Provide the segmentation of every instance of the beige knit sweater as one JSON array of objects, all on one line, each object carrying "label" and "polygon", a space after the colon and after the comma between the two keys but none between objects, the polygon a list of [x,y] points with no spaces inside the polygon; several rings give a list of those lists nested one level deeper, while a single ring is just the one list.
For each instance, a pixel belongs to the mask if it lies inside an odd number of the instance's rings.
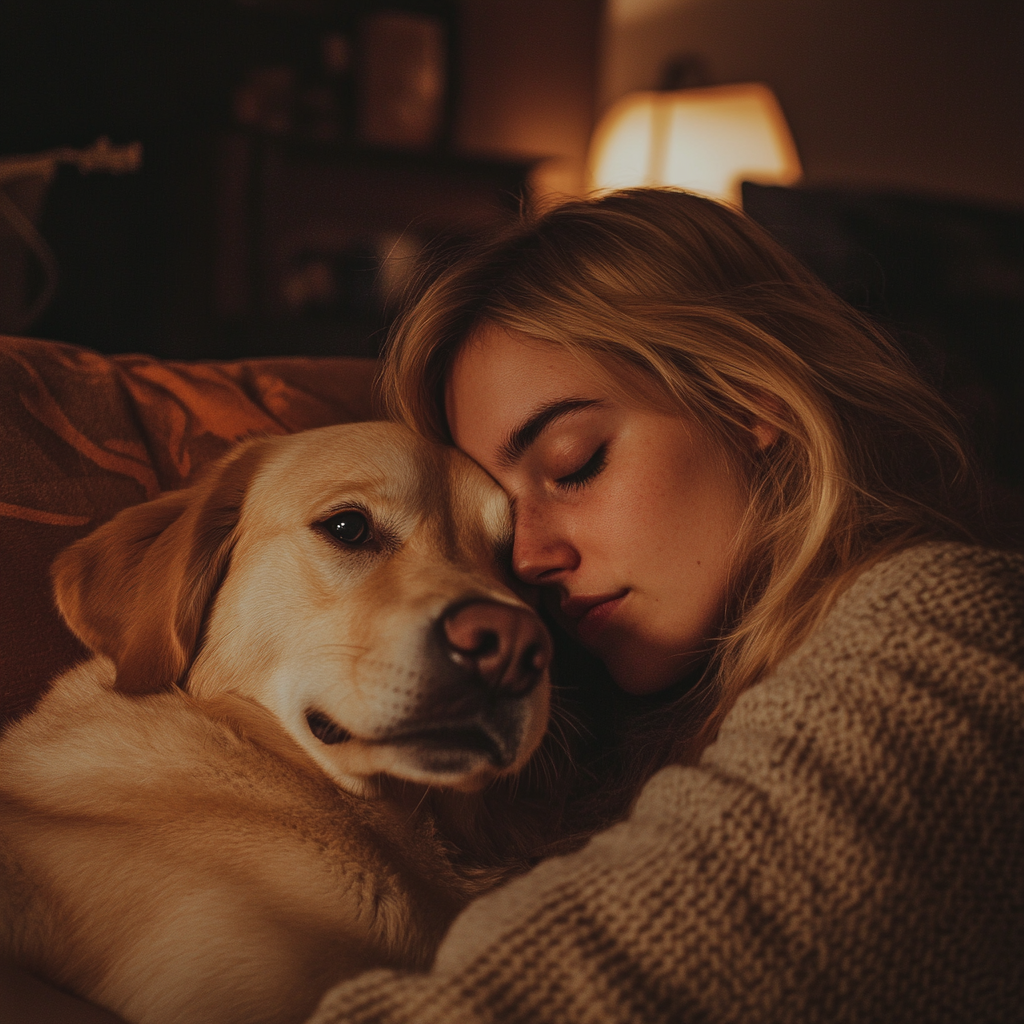
[{"label": "beige knit sweater", "polygon": [[312,1022],[564,1024],[633,1022],[971,1022],[1024,1021],[1024,558],[951,544],[921,546],[869,569],[843,595],[820,628],[766,680],[742,697],[697,768],[667,767],[648,782],[628,820],[597,836],[579,853],[545,862],[524,877],[472,905],[454,924],[429,975],[374,971],[329,991]]}]

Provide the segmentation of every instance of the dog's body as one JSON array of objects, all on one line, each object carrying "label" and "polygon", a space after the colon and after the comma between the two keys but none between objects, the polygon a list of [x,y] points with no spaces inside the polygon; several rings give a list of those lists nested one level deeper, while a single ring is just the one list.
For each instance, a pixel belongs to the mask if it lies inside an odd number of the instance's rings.
[{"label": "dog's body", "polygon": [[54,575],[61,612],[98,656],[59,678],[37,709],[0,739],[0,951],[72,990],[143,1024],[301,1021],[330,983],[371,966],[425,966],[450,920],[497,866],[466,851],[457,869],[451,849],[472,832],[452,834],[446,799],[471,812],[490,780],[519,771],[540,743],[547,719],[549,640],[532,611],[509,588],[501,568],[510,533],[507,503],[493,482],[459,454],[428,445],[396,426],[377,424],[333,428],[244,444],[195,486],[127,511],[61,556]]},{"label": "dog's body", "polygon": [[368,966],[421,966],[472,889],[453,872],[431,823],[385,801],[358,798],[341,791],[296,750],[290,757],[266,745],[266,728],[255,742],[231,719],[215,719],[202,703],[177,690],[135,699],[112,690],[112,663],[96,660],[60,680],[40,710],[20,726],[2,748],[4,947],[19,960],[70,990],[115,1010],[131,1022],[301,1021],[331,983]]}]

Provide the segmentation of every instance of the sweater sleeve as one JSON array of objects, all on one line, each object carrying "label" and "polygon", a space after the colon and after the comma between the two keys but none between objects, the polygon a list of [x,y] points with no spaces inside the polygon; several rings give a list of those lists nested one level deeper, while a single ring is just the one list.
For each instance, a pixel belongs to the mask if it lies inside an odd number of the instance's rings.
[{"label": "sweater sleeve", "polygon": [[843,594],[818,630],[768,678],[741,698],[697,767],[665,768],[646,785],[629,819],[596,836],[581,852],[551,860],[470,906],[454,923],[429,974],[372,971],[329,991],[310,1023],[541,1024],[656,1022],[1020,1021],[1024,1013],[1024,558],[960,545],[932,544],[915,548],[870,568]]}]

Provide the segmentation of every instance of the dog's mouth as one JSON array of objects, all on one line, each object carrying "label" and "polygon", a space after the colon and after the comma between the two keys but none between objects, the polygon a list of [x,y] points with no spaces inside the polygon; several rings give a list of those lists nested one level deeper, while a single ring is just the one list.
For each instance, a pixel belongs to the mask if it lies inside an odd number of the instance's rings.
[{"label": "dog's mouth", "polygon": [[333,745],[345,742],[352,739],[352,734],[322,712],[311,710],[306,712],[306,720],[311,733],[319,740],[326,745]]},{"label": "dog's mouth", "polygon": [[[514,762],[517,744],[513,742],[502,742],[480,725],[469,724],[457,726],[429,726],[362,741],[377,746],[395,746],[413,748],[422,761],[436,771],[461,771],[466,769],[468,761],[482,758],[497,769],[504,769]],[[354,740],[354,736],[323,712],[310,709],[305,716],[310,732],[322,743],[331,746]]]},{"label": "dog's mouth", "polygon": [[477,726],[445,727],[427,728],[389,737],[381,742],[397,745],[414,747],[426,755],[431,762],[439,763],[449,756],[454,760],[462,761],[466,755],[481,755],[494,766],[500,768],[508,767],[512,759],[499,743],[482,728]]}]

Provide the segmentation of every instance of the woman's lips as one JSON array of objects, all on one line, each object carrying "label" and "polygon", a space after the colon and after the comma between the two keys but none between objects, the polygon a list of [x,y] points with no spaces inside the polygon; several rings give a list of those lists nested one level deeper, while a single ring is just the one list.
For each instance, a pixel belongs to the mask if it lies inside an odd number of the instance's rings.
[{"label": "woman's lips", "polygon": [[561,611],[572,623],[577,637],[585,643],[595,639],[618,608],[629,591],[627,587],[617,592],[603,595],[571,598],[562,602]]}]

